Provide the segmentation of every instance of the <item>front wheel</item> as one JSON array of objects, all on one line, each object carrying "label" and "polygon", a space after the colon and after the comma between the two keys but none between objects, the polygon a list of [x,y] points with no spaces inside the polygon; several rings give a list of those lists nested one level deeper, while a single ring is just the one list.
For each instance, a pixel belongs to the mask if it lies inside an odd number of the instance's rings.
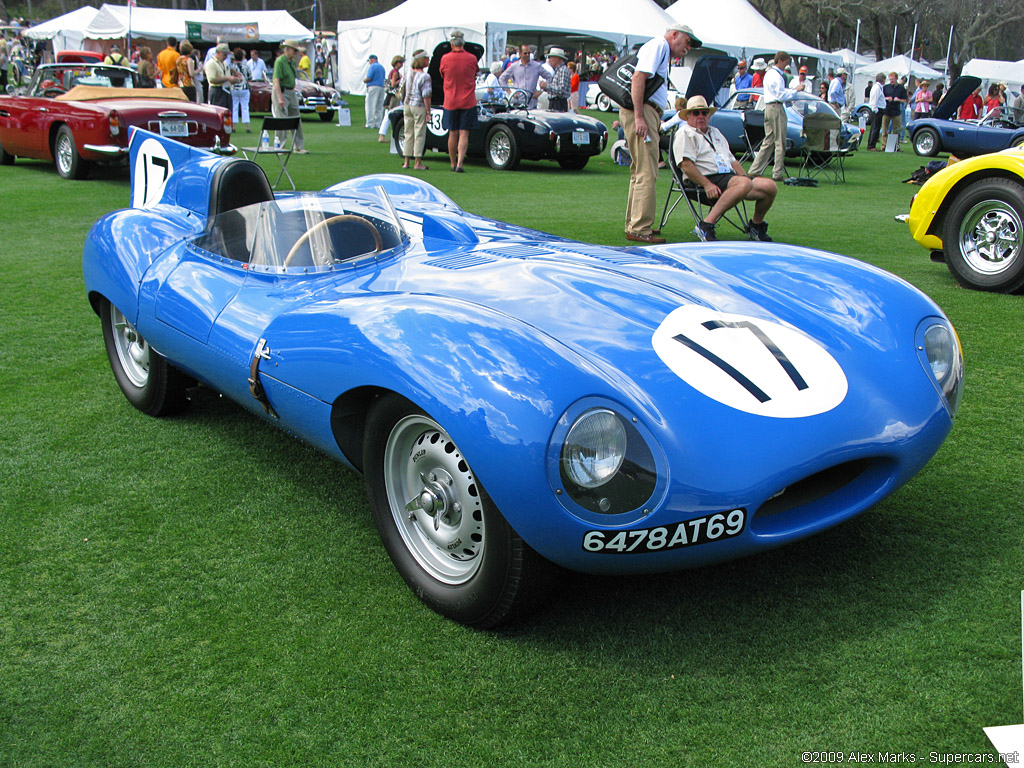
[{"label": "front wheel", "polygon": [[5,166],[9,166],[14,164],[15,156],[9,153],[0,144],[0,165]]},{"label": "front wheel", "polygon": [[405,154],[404,147],[405,143],[404,126],[404,117],[400,117],[393,122],[392,129],[392,138],[393,144],[399,156],[404,158]]},{"label": "front wheel", "polygon": [[335,113],[332,109],[331,111],[317,113],[321,122],[330,122],[335,118]]},{"label": "front wheel", "polygon": [[88,173],[89,163],[81,158],[78,152],[71,129],[64,124],[58,131],[54,145],[54,156],[58,172],[61,177],[67,179],[84,179]]},{"label": "front wheel", "polygon": [[103,300],[100,312],[102,322],[105,347],[112,370],[119,387],[131,404],[141,411],[152,416],[165,416],[180,412],[188,405],[187,390],[192,381],[168,363],[159,353],[155,352],[122,313],[107,301]]},{"label": "front wheel", "polygon": [[919,130],[913,137],[913,147],[916,154],[920,156],[929,157],[933,157],[940,151],[940,141],[937,132],[931,128],[926,127]]},{"label": "front wheel", "polygon": [[1010,293],[1024,287],[1024,188],[1017,182],[1003,178],[990,178],[973,183],[957,195],[945,216],[942,228],[944,259],[953,276],[964,286],[980,290]]},{"label": "front wheel", "polygon": [[613,110],[613,106],[611,100],[606,94],[602,92],[597,95],[595,103],[596,107],[601,111],[605,112],[609,112]]},{"label": "front wheel", "polygon": [[514,170],[519,164],[519,151],[514,134],[507,126],[499,124],[493,127],[486,138],[486,157],[490,166],[497,170]]},{"label": "front wheel", "polygon": [[534,570],[540,570],[539,557],[519,538],[490,500],[466,459],[441,425],[401,396],[389,395],[378,400],[370,410],[364,454],[365,477],[375,523],[388,554],[404,580],[424,603],[444,616],[472,627],[487,628],[499,624],[522,606]]}]

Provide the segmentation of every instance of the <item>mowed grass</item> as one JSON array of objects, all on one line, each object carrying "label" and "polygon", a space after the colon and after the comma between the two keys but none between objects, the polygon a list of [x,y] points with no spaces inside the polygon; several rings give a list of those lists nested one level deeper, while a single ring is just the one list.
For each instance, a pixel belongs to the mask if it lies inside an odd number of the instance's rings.
[{"label": "mowed grass", "polygon": [[[63,182],[50,164],[24,160],[0,169],[2,205],[0,366],[0,766],[662,766],[791,766],[808,750],[963,753],[990,752],[982,726],[1020,722],[1022,558],[1024,298],[965,291],[894,221],[917,188],[901,183],[923,158],[860,152],[848,164],[846,185],[783,189],[769,219],[775,240],[835,251],[890,269],[934,297],[959,330],[969,368],[965,396],[954,431],[935,459],[907,487],[855,520],[796,546],[721,566],[655,577],[606,579],[571,575],[540,611],[518,624],[491,633],[465,629],[425,609],[395,573],[376,536],[359,476],[207,391],[181,417],[156,421],[137,412],[120,396],[105,358],[99,322],[85,299],[80,262],[83,239],[97,217],[129,203],[128,171],[99,168],[87,182]],[[428,154],[426,178],[470,211],[582,240],[621,246],[628,168],[613,166],[606,152],[577,174],[529,161],[516,173],[497,173],[475,159],[460,176],[447,171],[447,156]],[[300,189],[317,189],[359,174],[402,171],[373,131],[306,120],[308,156],[293,156],[289,166]],[[665,233],[673,241],[693,241],[688,213],[676,211]],[[360,99],[353,99],[353,124],[363,123]]]}]

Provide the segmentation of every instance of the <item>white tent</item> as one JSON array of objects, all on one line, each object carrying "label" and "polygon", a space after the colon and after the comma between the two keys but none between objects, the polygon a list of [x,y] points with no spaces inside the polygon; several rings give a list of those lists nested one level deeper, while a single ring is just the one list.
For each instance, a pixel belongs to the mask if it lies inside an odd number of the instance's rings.
[{"label": "white tent", "polygon": [[84,6],[75,10],[25,30],[24,35],[34,40],[52,40],[53,51],[66,50],[81,50],[85,30],[99,11],[91,6]]},{"label": "white tent", "polygon": [[1020,91],[1024,80],[1024,60],[1016,62],[982,59],[975,58],[967,62],[964,66],[961,74],[976,76],[989,83],[994,82],[1006,82],[1011,90]]},{"label": "white tent", "polygon": [[875,62],[874,56],[870,57],[859,54],[848,48],[843,48],[832,52],[834,56],[839,57],[843,65],[849,69],[854,69]]},{"label": "white tent", "polygon": [[[895,72],[899,75],[922,79],[926,78],[932,81],[932,86],[936,85],[935,81],[943,79],[943,72],[942,72],[902,54],[859,67],[855,70],[854,87],[858,103],[865,100],[864,91],[878,73],[887,75],[891,72]],[[913,83],[908,82],[907,87],[908,92],[912,94],[915,89]]]},{"label": "white tent", "polygon": [[941,78],[943,73],[927,65],[912,59],[904,55],[898,55],[890,58],[864,65],[856,69],[856,74],[870,76],[880,73],[887,74],[894,71],[899,75],[906,75],[918,78]]},{"label": "white tent", "polygon": [[[313,38],[313,33],[285,11],[209,11],[144,8],[135,6],[130,12],[130,35],[136,39],[159,40],[173,35],[180,40],[187,38],[186,21],[215,26],[220,30],[238,30],[234,34],[227,32],[228,43],[256,41],[278,43],[286,39],[309,40]],[[84,31],[87,40],[106,40],[127,38],[129,34],[129,7],[104,4]]]},{"label": "white tent", "polygon": [[[484,45],[484,63],[494,61],[502,55],[510,33],[530,34],[542,38],[581,36],[607,40],[620,48],[626,45],[631,33],[649,38],[660,32],[657,28],[649,32],[619,6],[611,27],[591,15],[589,5],[571,4],[566,0],[458,0],[407,0],[398,6],[377,16],[356,20],[341,20],[338,24],[338,69],[343,74],[339,86],[342,90],[358,94],[365,91],[363,80],[369,54],[376,54],[385,65],[395,54],[403,54],[409,60],[417,47],[431,52],[437,44],[446,41],[452,28],[460,28],[465,34],[466,41]],[[658,23],[661,33],[671,22],[661,18]],[[644,7],[643,18],[658,17],[649,9]],[[650,0],[643,0],[638,6],[651,5],[658,10]],[[600,5],[612,5],[602,0],[595,0]]]},{"label": "white tent", "polygon": [[762,15],[746,0],[716,0],[710,3],[699,0],[678,0],[667,8],[667,13],[676,20],[689,25],[703,42],[705,47],[720,50],[737,57],[749,59],[757,55],[771,54],[781,50],[795,57],[812,58],[826,62],[826,66],[835,66],[841,60],[836,55],[805,44],[783,32]]}]

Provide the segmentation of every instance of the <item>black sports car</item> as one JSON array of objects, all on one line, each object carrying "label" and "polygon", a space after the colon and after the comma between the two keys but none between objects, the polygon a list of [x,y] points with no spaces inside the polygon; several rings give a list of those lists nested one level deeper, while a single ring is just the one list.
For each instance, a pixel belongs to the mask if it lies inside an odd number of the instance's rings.
[{"label": "black sports car", "polygon": [[[531,95],[521,90],[513,90],[497,101],[480,101],[477,106],[479,127],[470,131],[468,156],[484,156],[493,169],[514,170],[522,159],[537,160],[555,160],[564,169],[581,170],[591,157],[601,153],[607,144],[607,127],[601,120],[580,114],[528,108]],[[428,71],[432,79],[431,109],[428,118],[426,148],[447,152],[448,131],[442,127],[443,103],[443,84],[439,69],[441,57],[452,49],[449,42],[442,42],[434,50]],[[394,142],[399,154],[404,154],[404,117],[402,107],[397,107],[390,112]],[[467,42],[465,48],[478,57],[484,53],[481,45]]]}]

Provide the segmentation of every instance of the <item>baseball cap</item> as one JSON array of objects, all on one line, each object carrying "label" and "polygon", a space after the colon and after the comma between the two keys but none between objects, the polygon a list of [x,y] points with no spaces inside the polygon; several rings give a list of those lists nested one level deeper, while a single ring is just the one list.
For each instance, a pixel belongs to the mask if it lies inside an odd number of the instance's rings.
[{"label": "baseball cap", "polygon": [[686,33],[689,37],[691,42],[691,49],[702,48],[702,42],[688,25],[680,23],[676,23],[668,27],[666,31],[674,31]]}]

